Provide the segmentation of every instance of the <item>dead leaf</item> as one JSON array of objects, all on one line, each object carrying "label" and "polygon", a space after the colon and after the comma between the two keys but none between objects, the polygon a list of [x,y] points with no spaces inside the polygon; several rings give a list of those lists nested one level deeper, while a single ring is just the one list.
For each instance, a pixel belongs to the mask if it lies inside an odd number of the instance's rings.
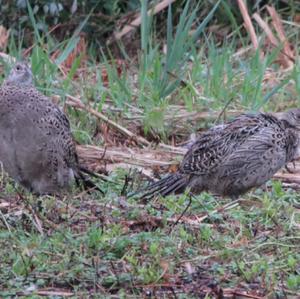
[{"label": "dead leaf", "polygon": [[[80,39],[76,46],[67,57],[62,64],[62,67],[68,70],[71,69],[72,66],[76,58],[79,58],[77,57],[81,56],[80,67],[84,67],[86,63],[87,59],[87,46],[85,38],[85,36],[82,32],[80,35]],[[61,51],[57,50],[52,55],[51,57],[53,61],[54,60],[61,54]]]}]

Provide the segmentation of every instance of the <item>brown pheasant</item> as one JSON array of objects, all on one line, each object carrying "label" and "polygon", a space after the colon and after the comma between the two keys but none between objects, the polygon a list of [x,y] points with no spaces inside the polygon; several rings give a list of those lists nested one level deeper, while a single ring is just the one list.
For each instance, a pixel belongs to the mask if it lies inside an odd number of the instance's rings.
[{"label": "brown pheasant", "polygon": [[83,173],[86,172],[90,173],[79,165],[74,142],[72,136],[69,122],[66,116],[59,107],[52,103],[50,99],[39,92],[33,85],[33,76],[30,67],[25,63],[18,62],[11,71],[8,77],[4,82],[0,89],[0,161],[4,169],[12,178],[32,192],[39,194],[51,194],[58,193],[70,186],[73,180],[80,181],[87,187],[96,187]]},{"label": "brown pheasant", "polygon": [[194,195],[203,191],[208,191],[218,195],[236,198],[240,195],[245,193],[252,188],[260,186],[269,180],[277,171],[295,158],[299,144],[300,120],[300,109],[292,109],[277,116],[263,113],[255,114],[243,114],[216,130],[212,128],[200,136],[190,148],[184,157],[177,172],[169,175],[139,192],[144,199],[149,199],[158,194],[165,196],[172,193],[182,193],[187,187]]}]

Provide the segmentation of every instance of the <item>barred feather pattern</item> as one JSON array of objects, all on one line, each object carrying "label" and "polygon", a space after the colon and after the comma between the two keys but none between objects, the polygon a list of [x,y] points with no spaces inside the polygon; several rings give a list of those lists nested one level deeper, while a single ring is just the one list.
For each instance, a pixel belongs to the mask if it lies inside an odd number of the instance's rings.
[{"label": "barred feather pattern", "polygon": [[0,160],[5,170],[12,178],[32,192],[39,194],[50,194],[59,193],[63,190],[69,188],[74,179],[78,179],[82,180],[84,184],[91,186],[92,182],[83,174],[78,164],[78,160],[75,146],[71,132],[69,121],[61,109],[53,103],[50,99],[39,92],[32,84],[32,74],[30,69],[25,63],[17,63],[0,89]]},{"label": "barred feather pattern", "polygon": [[294,159],[299,145],[300,119],[300,109],[292,109],[278,116],[263,113],[255,114],[243,114],[230,121],[217,129],[213,128],[202,134],[198,138],[190,148],[184,157],[177,172],[169,175],[161,180],[152,184],[143,191],[141,197],[149,199],[158,194],[165,196],[171,193],[181,192],[188,188],[194,193],[199,193],[203,191],[209,191],[215,194],[236,198],[252,188],[260,186],[266,182],[281,168]]}]

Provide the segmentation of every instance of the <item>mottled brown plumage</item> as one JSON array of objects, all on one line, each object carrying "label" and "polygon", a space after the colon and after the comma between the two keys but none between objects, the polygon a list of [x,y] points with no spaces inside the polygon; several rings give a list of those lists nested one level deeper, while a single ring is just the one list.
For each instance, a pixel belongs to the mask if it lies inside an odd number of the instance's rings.
[{"label": "mottled brown plumage", "polygon": [[213,128],[202,134],[190,148],[184,157],[177,172],[169,175],[161,180],[152,184],[143,191],[141,197],[147,199],[159,194],[165,196],[171,193],[179,193],[188,188],[194,193],[199,193],[203,191],[209,191],[215,194],[235,198],[254,187],[258,187],[266,182],[281,168],[294,159],[299,145],[300,119],[300,109],[293,109],[277,116],[263,113],[255,114],[243,114],[216,130]]},{"label": "mottled brown plumage", "polygon": [[74,142],[72,136],[68,119],[58,106],[52,103],[50,99],[39,92],[33,85],[32,73],[29,67],[24,63],[17,63],[12,70],[8,77],[4,82],[0,89],[0,159],[6,172],[19,183],[31,191],[38,194],[51,194],[56,193],[68,188],[74,179],[84,178],[80,167],[79,166]]}]

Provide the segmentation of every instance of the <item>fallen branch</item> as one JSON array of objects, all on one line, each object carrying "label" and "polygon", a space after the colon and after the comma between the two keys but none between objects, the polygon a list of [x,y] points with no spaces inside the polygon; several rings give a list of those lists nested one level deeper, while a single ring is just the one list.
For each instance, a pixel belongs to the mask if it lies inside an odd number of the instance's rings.
[{"label": "fallen branch", "polygon": [[[151,167],[149,168],[160,166],[169,166],[179,163],[174,160],[175,155],[184,155],[178,151],[178,152],[170,154],[170,152],[157,151],[153,150],[134,150],[126,147],[110,149],[89,145],[77,145],[77,151],[80,158],[88,163],[92,161],[93,163],[102,161],[103,160],[113,163],[117,163],[121,162],[136,166]],[[161,159],[157,159],[158,156]]]}]

